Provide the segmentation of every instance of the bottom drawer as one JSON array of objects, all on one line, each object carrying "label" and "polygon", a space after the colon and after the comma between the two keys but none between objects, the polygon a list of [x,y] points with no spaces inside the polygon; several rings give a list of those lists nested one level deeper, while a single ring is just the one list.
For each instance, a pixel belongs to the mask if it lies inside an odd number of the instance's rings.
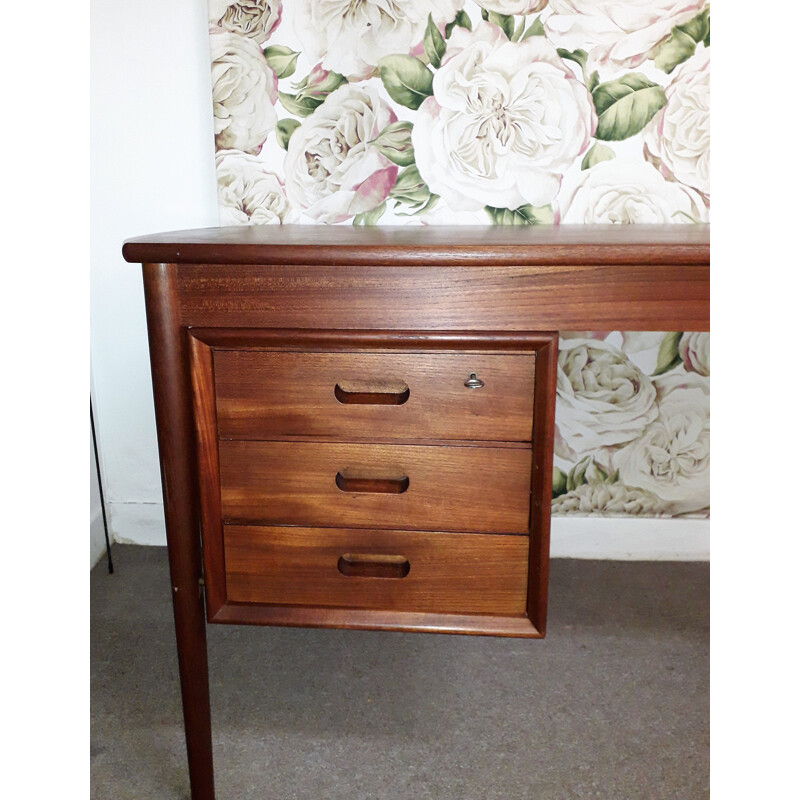
[{"label": "bottom drawer", "polygon": [[224,529],[225,571],[228,602],[271,604],[449,614],[488,614],[500,616],[522,616],[526,609],[529,539],[523,536],[486,534],[432,533],[405,531],[330,529],[228,525]]}]

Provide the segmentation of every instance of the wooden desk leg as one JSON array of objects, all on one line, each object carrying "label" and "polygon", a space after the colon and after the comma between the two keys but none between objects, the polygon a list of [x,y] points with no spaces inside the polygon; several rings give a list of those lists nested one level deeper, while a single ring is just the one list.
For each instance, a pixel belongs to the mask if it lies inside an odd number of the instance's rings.
[{"label": "wooden desk leg", "polygon": [[159,450],[162,467],[162,479],[174,615],[192,800],[214,800],[209,686],[204,607],[200,582],[202,567],[199,520],[196,501],[195,454],[187,339],[179,323],[176,288],[177,267],[173,264],[144,264],[143,270]]}]

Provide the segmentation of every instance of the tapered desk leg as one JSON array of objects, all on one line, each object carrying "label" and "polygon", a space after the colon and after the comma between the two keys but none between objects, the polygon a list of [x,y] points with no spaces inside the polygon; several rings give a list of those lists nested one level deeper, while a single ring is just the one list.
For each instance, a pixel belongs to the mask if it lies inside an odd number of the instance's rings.
[{"label": "tapered desk leg", "polygon": [[214,800],[209,686],[204,607],[201,588],[202,564],[199,520],[196,501],[196,481],[193,468],[195,457],[188,352],[185,332],[179,323],[176,289],[177,266],[173,264],[144,264],[143,269],[149,341],[170,567],[172,594],[192,800]]}]

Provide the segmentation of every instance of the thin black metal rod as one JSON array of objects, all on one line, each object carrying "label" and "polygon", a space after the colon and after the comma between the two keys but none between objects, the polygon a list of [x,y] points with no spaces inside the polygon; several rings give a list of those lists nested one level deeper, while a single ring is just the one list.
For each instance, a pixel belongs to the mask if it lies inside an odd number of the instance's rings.
[{"label": "thin black metal rod", "polygon": [[109,574],[113,574],[114,571],[110,547],[108,528],[103,488],[95,428],[92,403],[90,398],[90,417],[92,441],[94,452],[95,462],[98,479],[98,484],[105,537],[107,562]]}]

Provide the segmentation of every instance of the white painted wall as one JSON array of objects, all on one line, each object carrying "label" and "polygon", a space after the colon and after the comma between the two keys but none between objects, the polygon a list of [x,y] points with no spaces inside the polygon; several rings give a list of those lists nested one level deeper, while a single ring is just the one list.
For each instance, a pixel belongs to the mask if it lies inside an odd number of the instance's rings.
[{"label": "white painted wall", "polygon": [[214,153],[207,24],[205,0],[105,0],[92,4],[91,35],[91,356],[95,418],[110,528],[116,542],[165,543],[155,428],[140,267],[124,263],[120,253],[124,238],[160,231],[218,225],[213,157]]},{"label": "white painted wall", "polygon": [[[123,240],[140,234],[218,225],[216,196],[206,0],[141,0],[137,3],[107,0],[92,4],[91,39],[91,350],[94,409],[110,534],[117,543],[165,544],[165,537],[140,267],[124,263],[120,253]],[[708,521],[557,519],[553,521],[553,555],[602,558],[692,559],[708,557]]]}]

